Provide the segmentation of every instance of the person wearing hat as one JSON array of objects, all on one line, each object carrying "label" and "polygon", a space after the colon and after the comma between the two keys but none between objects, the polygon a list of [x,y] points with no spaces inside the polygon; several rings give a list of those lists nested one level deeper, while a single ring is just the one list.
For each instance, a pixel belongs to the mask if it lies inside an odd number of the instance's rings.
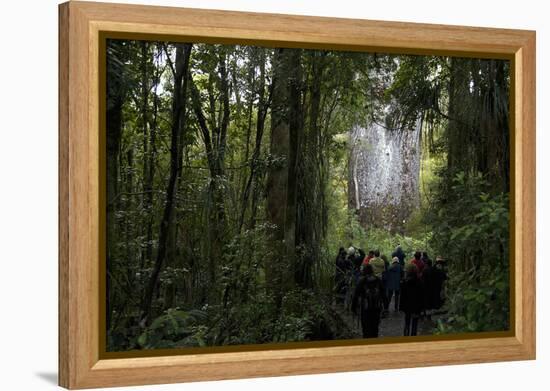
[{"label": "person wearing hat", "polygon": [[444,283],[447,279],[447,274],[445,270],[445,260],[441,256],[437,256],[435,265],[433,268],[433,306],[435,310],[439,310],[443,305],[445,300],[444,289]]},{"label": "person wearing hat", "polygon": [[361,256],[362,251],[360,248],[356,248],[353,246],[348,247],[347,255],[348,259],[351,266],[352,282],[353,280],[352,286],[356,286],[360,276],[360,267],[362,259],[362,254]]},{"label": "person wearing hat", "polygon": [[401,245],[398,244],[395,250],[392,254],[392,258],[397,257],[402,268],[405,266],[405,254],[402,249]]}]

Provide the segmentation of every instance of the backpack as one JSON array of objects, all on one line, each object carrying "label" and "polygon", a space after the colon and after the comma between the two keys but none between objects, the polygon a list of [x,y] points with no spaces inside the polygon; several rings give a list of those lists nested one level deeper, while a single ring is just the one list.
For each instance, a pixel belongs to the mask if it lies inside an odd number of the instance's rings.
[{"label": "backpack", "polygon": [[367,278],[365,282],[364,290],[363,305],[363,310],[379,310],[383,308],[382,298],[381,285],[378,278]]}]

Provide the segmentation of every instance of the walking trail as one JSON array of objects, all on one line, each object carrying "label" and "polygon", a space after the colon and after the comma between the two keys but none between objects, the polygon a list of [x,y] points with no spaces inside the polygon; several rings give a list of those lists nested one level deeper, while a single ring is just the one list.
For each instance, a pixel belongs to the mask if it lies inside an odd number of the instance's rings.
[{"label": "walking trail", "polygon": [[[403,336],[404,326],[404,313],[394,310],[394,297],[389,306],[389,313],[384,317],[381,320],[379,328],[379,337],[399,337]],[[339,307],[338,311],[346,322],[348,326],[353,332],[354,338],[362,338],[362,334],[360,322],[351,312],[347,311],[342,307]],[[420,318],[418,325],[418,335],[431,335],[436,324],[433,318],[430,320],[426,318]]]}]

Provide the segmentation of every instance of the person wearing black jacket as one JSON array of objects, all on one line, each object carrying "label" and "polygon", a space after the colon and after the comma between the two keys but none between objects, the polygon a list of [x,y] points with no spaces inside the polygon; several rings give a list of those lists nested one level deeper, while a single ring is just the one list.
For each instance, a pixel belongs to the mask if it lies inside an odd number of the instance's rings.
[{"label": "person wearing black jacket", "polygon": [[359,306],[362,329],[363,338],[374,338],[378,337],[381,312],[383,308],[383,286],[380,278],[374,275],[372,265],[367,264],[364,267],[353,296],[352,307],[353,314],[357,314]]},{"label": "person wearing black jacket", "polygon": [[340,304],[344,304],[346,293],[347,287],[347,283],[346,279],[348,271],[352,268],[351,262],[347,259],[347,255],[345,249],[341,247],[335,261],[335,272],[334,283],[335,287],[334,289],[336,297],[336,302]]},{"label": "person wearing black jacket", "polygon": [[425,306],[424,311],[425,309],[427,316],[434,307],[434,286],[435,288],[434,279],[434,269],[431,260],[427,259],[428,260],[424,260],[425,266],[421,279],[423,283],[425,296]]},{"label": "person wearing black jacket", "polygon": [[443,292],[443,286],[446,279],[447,281],[447,275],[444,268],[444,262],[441,257],[436,258],[436,263],[433,268],[432,289],[432,304],[434,309],[438,310],[442,307],[444,303]]},{"label": "person wearing black jacket", "polygon": [[413,336],[417,335],[418,321],[422,312],[425,308],[425,297],[424,286],[417,273],[416,266],[410,264],[406,271],[406,278],[401,284],[401,294],[399,306],[399,309],[405,313],[404,336]]},{"label": "person wearing black jacket", "polygon": [[405,256],[406,256],[402,249],[403,248],[399,245],[398,244],[394,251],[391,255],[392,259],[395,257],[397,257],[402,268],[404,268],[405,264]]},{"label": "person wearing black jacket", "polygon": [[352,280],[352,286],[356,288],[360,275],[360,270],[362,262],[365,256],[364,251],[360,248],[355,249],[352,245],[348,250],[348,260],[351,265]]}]

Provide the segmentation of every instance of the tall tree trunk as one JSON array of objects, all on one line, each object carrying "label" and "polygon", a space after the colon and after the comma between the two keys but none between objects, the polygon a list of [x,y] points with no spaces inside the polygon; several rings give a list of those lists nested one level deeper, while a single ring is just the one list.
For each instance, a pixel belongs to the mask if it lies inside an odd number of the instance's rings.
[{"label": "tall tree trunk", "polygon": [[[140,67],[141,75],[141,110],[140,117],[143,139],[142,138],[143,154],[143,189],[143,204],[146,211],[147,221],[145,225],[145,236],[148,240],[148,232],[150,228],[150,220],[152,200],[152,189],[151,166],[152,162],[150,158],[152,145],[149,143],[150,139],[149,131],[148,127],[149,123],[148,118],[149,92],[148,61],[149,43],[145,41],[140,42],[141,48],[141,63]],[[146,263],[152,261],[148,243],[142,251],[141,258],[141,268],[145,267]]]},{"label": "tall tree trunk", "polygon": [[[134,211],[135,203],[132,195],[135,189],[134,166],[134,149],[130,144],[126,152],[126,164],[123,168],[125,175],[121,175],[121,183],[125,185],[124,192],[128,195],[124,196],[123,211]],[[134,279],[135,273],[133,269],[129,264],[130,260],[138,258],[139,254],[136,253],[131,244],[135,236],[136,226],[137,224],[131,219],[126,218],[124,221],[126,272],[126,279],[130,285]]]},{"label": "tall tree trunk", "polygon": [[322,167],[319,157],[325,152],[321,143],[321,130],[318,125],[319,121],[321,101],[321,89],[323,70],[323,60],[318,52],[312,52],[310,58],[311,64],[308,90],[309,102],[308,125],[304,137],[297,175],[298,179],[297,219],[296,224],[296,239],[298,246],[304,250],[296,263],[295,274],[296,283],[304,287],[312,287],[313,283],[312,276],[312,268],[315,261],[319,259],[323,216],[322,194],[324,190],[321,174]]},{"label": "tall tree trunk", "polygon": [[174,88],[172,106],[171,140],[170,153],[170,173],[166,193],[166,198],[164,210],[160,226],[159,241],[157,255],[151,276],[146,288],[143,301],[141,315],[141,322],[146,323],[150,321],[152,300],[157,288],[160,273],[164,263],[167,251],[169,234],[173,220],[175,195],[178,180],[181,170],[181,139],[185,124],[185,110],[187,99],[187,86],[189,78],[188,73],[192,44],[176,44],[176,51],[175,69],[174,80]]},{"label": "tall tree trunk", "polygon": [[[243,198],[239,226],[239,232],[241,232],[244,222],[250,196],[252,192],[253,197],[257,194],[255,177],[257,174],[262,142],[265,126],[265,121],[269,104],[268,98],[266,101],[265,86],[265,80],[266,76],[265,71],[265,60],[266,62],[265,50],[260,51],[260,61],[259,65],[260,69],[258,93],[258,106],[256,126],[255,145],[249,165],[250,165],[250,170],[243,194]],[[254,225],[253,220],[255,213],[252,209],[251,214],[251,220],[250,227]],[[253,209],[256,206],[253,199]],[[272,91],[271,86],[269,91]]]},{"label": "tall tree trunk", "polygon": [[[107,275],[106,278],[106,315],[107,331],[111,326],[112,302],[111,275],[113,271],[113,263],[115,256],[115,252],[117,236],[117,223],[115,214],[118,197],[119,161],[119,157],[122,127],[122,110],[125,93],[124,78],[123,69],[114,61],[107,61],[107,96],[106,119],[106,188],[108,204],[106,213],[107,235],[106,268]],[[117,58],[123,63],[127,49],[119,42],[110,40],[108,49],[112,58]]]},{"label": "tall tree trunk", "polygon": [[464,171],[467,176],[478,171],[484,173],[494,191],[509,191],[509,150],[508,83],[506,77],[505,62],[492,60],[460,59],[452,58],[450,62],[449,108],[447,132],[448,152],[448,168],[451,175],[459,171]]},{"label": "tall tree trunk", "polygon": [[[146,242],[145,257],[147,264],[143,266],[147,266],[151,263],[153,256],[153,225],[154,221],[153,204],[153,187],[155,175],[155,164],[157,153],[156,144],[156,140],[158,121],[158,112],[160,103],[158,93],[158,87],[161,81],[160,78],[161,68],[157,66],[155,71],[153,85],[154,85],[152,114],[151,115],[149,129],[149,144],[150,148],[148,158],[147,186],[145,202],[145,208],[147,212],[146,235]],[[158,51],[157,56],[161,55],[161,49],[157,46]]]},{"label": "tall tree trunk", "polygon": [[199,126],[205,148],[210,176],[209,196],[210,204],[208,216],[208,234],[210,245],[208,249],[209,275],[210,284],[214,285],[216,281],[216,267],[223,255],[223,246],[225,234],[225,206],[223,186],[222,182],[224,177],[225,151],[227,140],[227,134],[230,118],[229,87],[225,53],[221,52],[219,56],[219,77],[218,86],[220,93],[221,103],[219,109],[221,113],[217,116],[217,111],[214,96],[214,76],[210,74],[208,83],[209,107],[209,114],[208,118],[204,115],[199,89],[192,82],[191,89],[191,94],[193,110]]},{"label": "tall tree trunk", "polygon": [[301,130],[301,107],[300,103],[301,73],[300,59],[301,51],[293,49],[277,49],[273,63],[273,94],[271,114],[271,133],[270,153],[276,160],[269,168],[266,188],[267,192],[267,218],[275,227],[272,239],[278,247],[275,252],[274,259],[266,263],[266,281],[268,290],[275,296],[276,302],[280,303],[284,288],[293,280],[291,272],[295,249],[296,182],[295,176],[296,172],[297,154]]},{"label": "tall tree trunk", "polygon": [[116,200],[118,196],[118,187],[119,165],[118,155],[120,147],[120,141],[122,121],[122,99],[119,97],[114,97],[115,104],[106,110],[107,121],[107,153],[106,160],[107,170],[106,180],[107,200],[109,200],[107,207],[107,244],[106,265],[107,273],[106,280],[107,298],[106,311],[107,329],[110,329],[112,308],[111,307],[112,300],[111,283],[111,274],[113,270],[113,262],[117,236],[116,207]]},{"label": "tall tree trunk", "polygon": [[265,265],[266,277],[266,285],[269,292],[273,294],[278,304],[282,298],[282,277],[281,273],[286,259],[284,246],[286,219],[286,212],[288,177],[289,142],[289,110],[288,103],[289,97],[288,82],[289,68],[288,53],[290,49],[276,49],[273,64],[273,97],[271,113],[271,129],[270,154],[275,160],[269,167],[266,189],[267,195],[267,218],[275,226],[272,238],[273,242],[277,247],[273,259],[268,260]]},{"label": "tall tree trunk", "polygon": [[[483,161],[479,163],[479,172],[487,172],[488,179],[496,191],[509,192],[509,114],[508,100],[509,102],[508,84],[505,77],[505,62],[496,60],[477,60],[483,64],[482,74],[486,75],[486,82],[481,84],[478,106],[480,108],[479,129],[484,132],[484,136],[479,143],[484,148]],[[479,65],[475,71],[479,72]]]},{"label": "tall tree trunk", "polygon": [[287,200],[285,228],[285,233],[286,253],[295,270],[296,236],[297,202],[298,190],[298,165],[302,150],[303,138],[303,121],[302,98],[302,72],[301,57],[302,51],[298,49],[293,49],[290,54],[289,63],[290,70],[289,81],[289,148],[288,171]]},{"label": "tall tree trunk", "polygon": [[467,171],[465,163],[468,157],[466,148],[469,144],[465,139],[469,133],[468,125],[464,123],[465,116],[464,113],[469,97],[469,81],[467,69],[467,63],[468,59],[454,58],[450,58],[450,65],[449,100],[449,110],[448,115],[450,119],[447,128],[447,135],[448,149],[447,162],[450,173],[452,174],[457,171],[463,169]]}]

